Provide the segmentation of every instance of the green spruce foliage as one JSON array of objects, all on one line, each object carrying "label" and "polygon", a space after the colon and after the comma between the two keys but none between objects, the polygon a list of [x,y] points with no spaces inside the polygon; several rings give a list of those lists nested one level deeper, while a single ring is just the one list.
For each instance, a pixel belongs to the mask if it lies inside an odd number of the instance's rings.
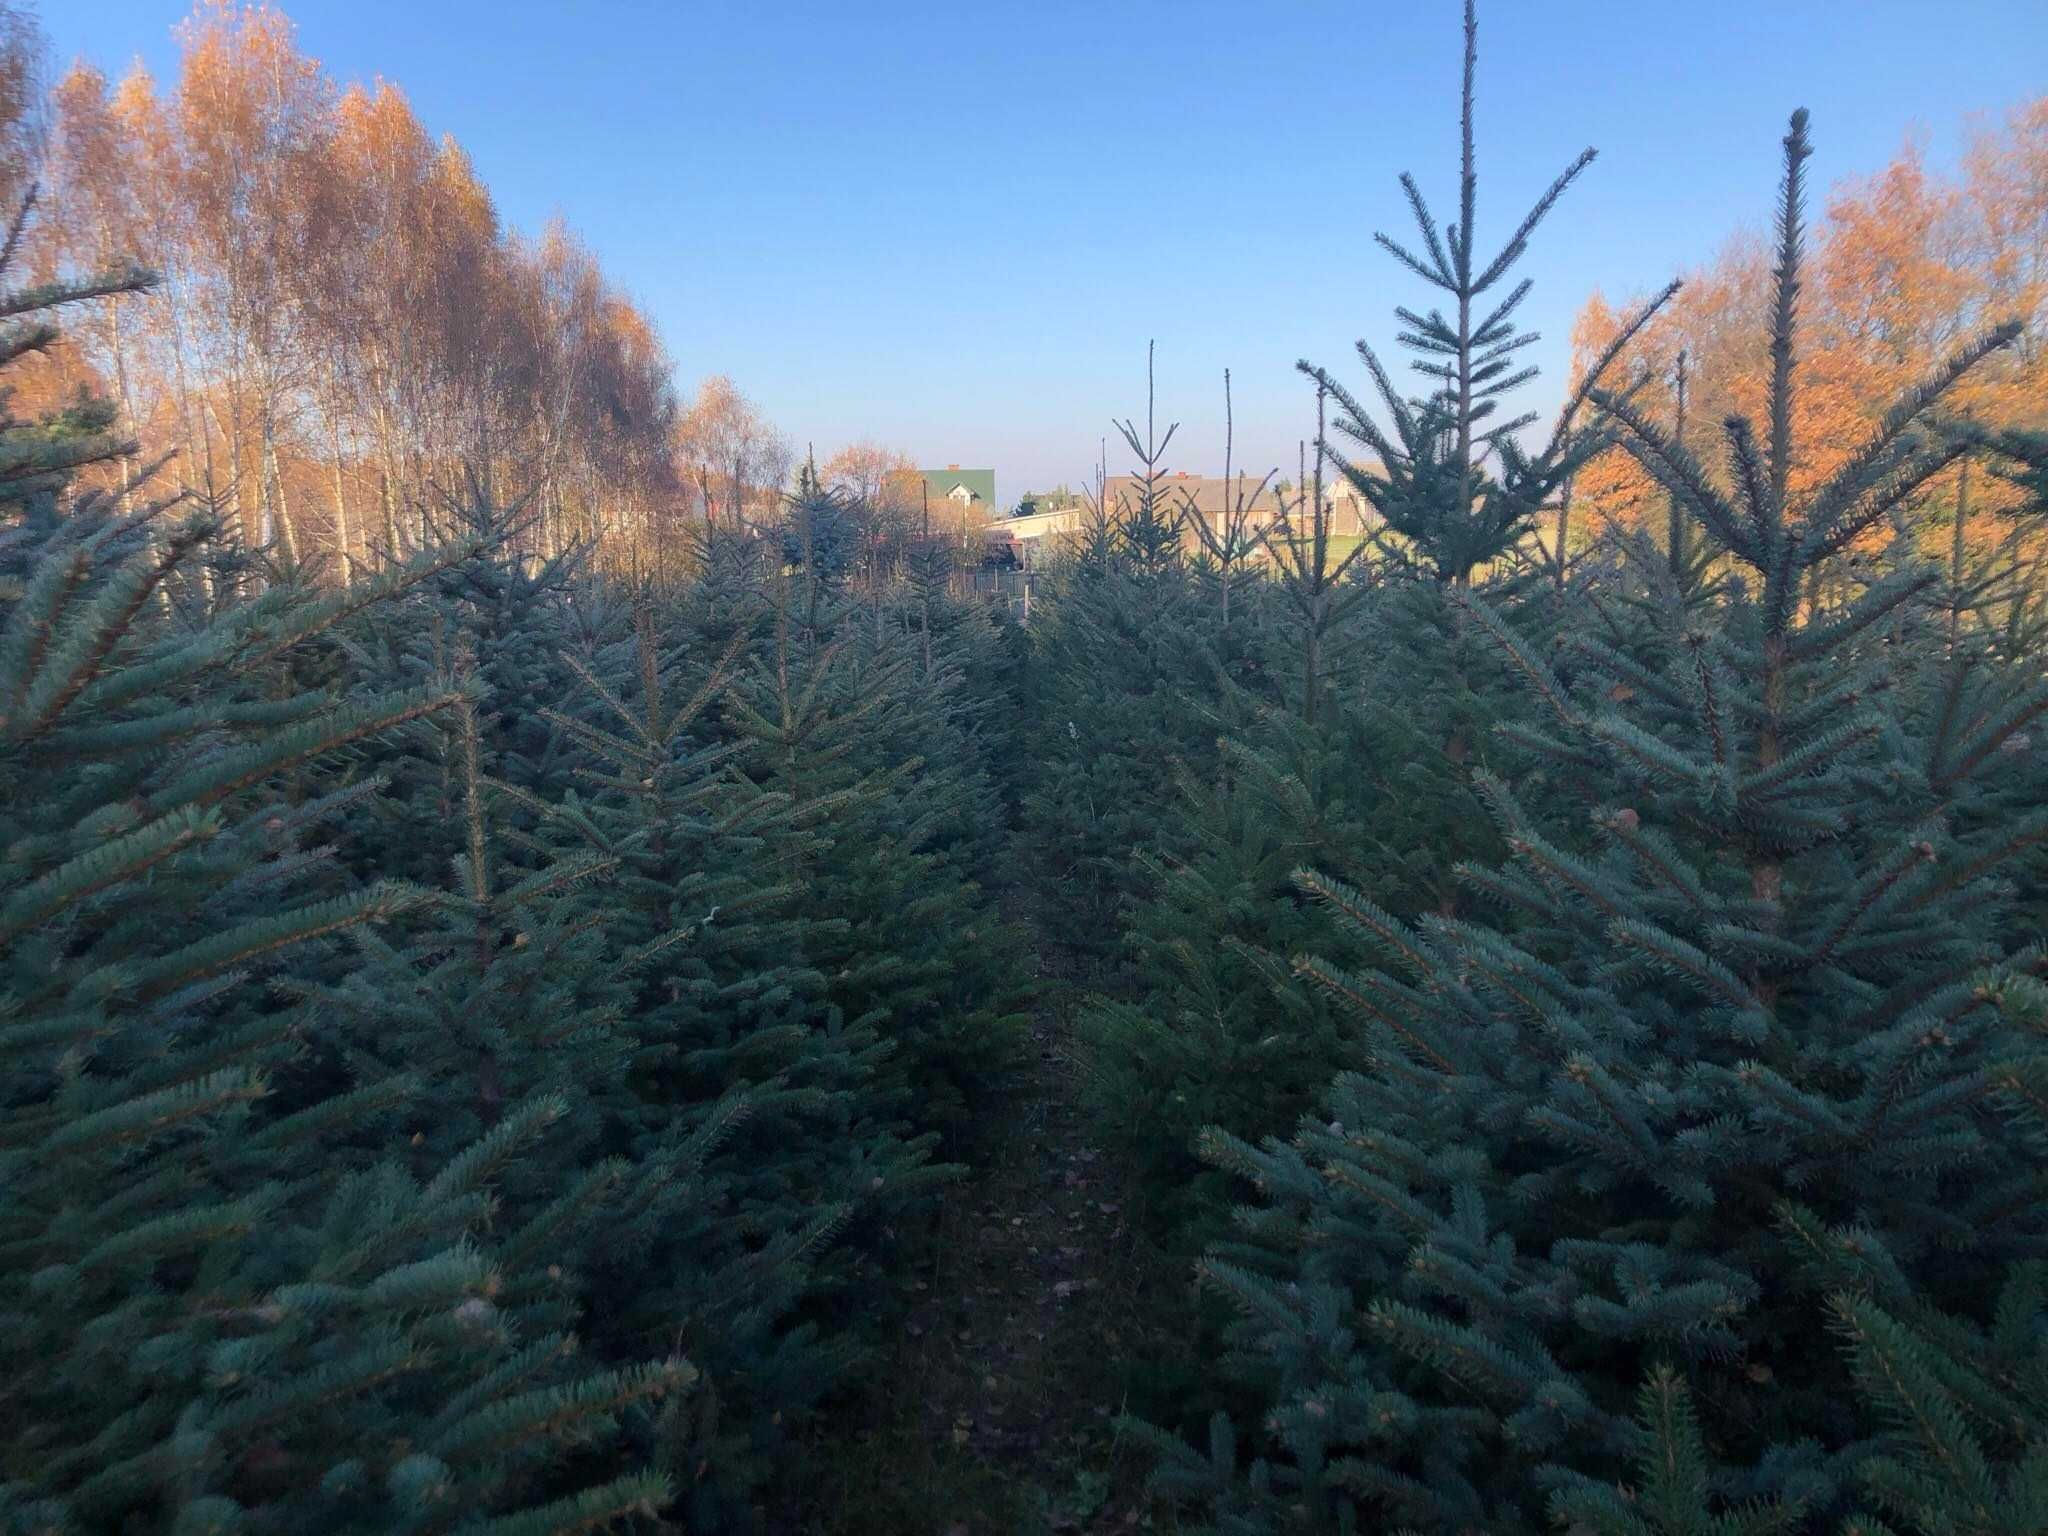
[{"label": "green spruce foliage", "polygon": [[1228,644],[1234,637],[1186,557],[1182,532],[1186,511],[1171,489],[1165,458],[1178,426],[1158,429],[1150,385],[1148,352],[1148,410],[1142,434],[1133,419],[1117,426],[1138,467],[1131,493],[1093,497],[1086,525],[1045,586],[1044,617],[1035,624],[1032,667],[1033,779],[1024,801],[1025,836],[1042,934],[1107,981],[1123,962],[1120,936],[1129,904],[1146,886],[1133,854],[1173,837],[1176,764],[1206,772],[1236,700]]},{"label": "green spruce foliage", "polygon": [[[1741,578],[1727,602],[1704,609],[1655,568],[1635,596],[1656,630],[1582,621],[1546,654],[1480,594],[1450,589],[1454,609],[1528,692],[1535,715],[1499,727],[1510,744],[1568,782],[1570,794],[1536,793],[1534,773],[1477,778],[1510,859],[1459,871],[1501,918],[1432,913],[1404,922],[1350,882],[1305,869],[1297,881],[1369,960],[1303,952],[1293,969],[1355,1021],[1361,1049],[1293,1139],[1257,1146],[1219,1127],[1203,1150],[1254,1190],[1236,1241],[1212,1247],[1201,1274],[1237,1305],[1230,1372],[1263,1401],[1247,1458],[1220,1420],[1206,1456],[1168,1439],[1161,1486],[1206,1501],[1220,1530],[1542,1530],[1554,1509],[1595,1529],[1753,1530],[1845,1517],[1869,1491],[1911,1530],[1975,1529],[2024,1507],[2041,1430],[2015,1396],[1975,1448],[1982,1474],[1934,1465],[1967,1445],[1968,1403],[1987,1401],[1961,1368],[1971,1317],[2043,1240],[2038,1037],[2009,1021],[1991,967],[2032,975],[2035,952],[2015,950],[2012,872],[2038,835],[2027,727],[2048,705],[2037,668],[1950,633],[1934,573],[1901,554],[1840,607],[1815,608],[1812,577],[1963,450],[1927,424],[1945,389],[2013,334],[2000,327],[1960,350],[1830,481],[1801,496],[1790,490],[1806,120],[1787,134],[1773,318],[1771,422],[1726,422],[1729,475],[1720,481],[1622,396],[1592,392],[1616,432]],[[1627,1485],[1653,1443],[1652,1476],[1595,1520],[1587,1480]],[[2023,1459],[2009,1487],[1993,1470],[1992,1444]],[[1984,1320],[2027,1353],[2029,1324]],[[1923,1393],[1886,1365],[1919,1355]],[[1886,1442],[1917,1414],[1950,1421]],[[1852,1347],[1823,1347],[1832,1321]],[[1588,620],[1615,610],[1595,591]]]},{"label": "green spruce foliage", "polygon": [[[1455,315],[1397,311],[1427,392],[1404,398],[1369,345],[1358,348],[1385,404],[1385,427],[1324,370],[1300,365],[1316,385],[1318,441],[1282,514],[1255,532],[1267,576],[1223,606],[1229,587],[1201,589],[1182,624],[1199,638],[1181,647],[1211,659],[1215,681],[1168,704],[1181,737],[1176,797],[1134,835],[1124,943],[1139,984],[1085,1015],[1096,1100],[1175,1245],[1193,1251],[1225,1226],[1229,1177],[1196,1158],[1196,1136],[1213,1123],[1251,1140],[1287,1131],[1354,1052],[1354,1031],[1328,999],[1290,974],[1289,957],[1346,944],[1343,926],[1296,887],[1292,871],[1306,864],[1344,880],[1399,917],[1456,916],[1475,899],[1453,874],[1460,860],[1497,858],[1501,846],[1474,775],[1528,770],[1529,754],[1491,729],[1525,705],[1452,595],[1475,589],[1527,645],[1547,649],[1562,620],[1557,584],[1520,557],[1518,544],[1570,474],[1610,439],[1579,421],[1590,377],[1541,452],[1524,453],[1513,435],[1527,420],[1496,422],[1496,409],[1531,372],[1508,365],[1528,339],[1510,323],[1530,287],[1522,280],[1497,300],[1537,225],[1591,156],[1582,156],[1541,198],[1496,257],[1475,254],[1472,118],[1476,28],[1467,10],[1460,220],[1441,233],[1411,176],[1402,179],[1426,256],[1383,236],[1379,243],[1456,303]],[[1326,484],[1332,466],[1370,509],[1369,537],[1340,543]],[[1202,551],[1214,571],[1227,549],[1212,535]],[[1332,433],[1321,431],[1328,400],[1340,406]],[[1373,462],[1354,462],[1341,444],[1371,450]],[[1143,464],[1147,445],[1126,432]]]},{"label": "green spruce foliage", "polygon": [[[772,1530],[794,1462],[836,1442],[867,1455],[877,1361],[916,1357],[935,1243],[987,1214],[973,1170],[1068,1166],[1130,1250],[1134,1299],[1159,1258],[1201,1287],[1120,1336],[1174,1339],[1122,1365],[1165,1520],[1191,1531],[1616,1536],[2000,1536],[2048,1530],[2048,794],[2038,541],[2048,517],[2044,438],[1947,417],[1949,392],[2016,336],[2000,324],[1958,350],[1819,486],[1797,474],[1807,117],[1785,136],[1763,420],[1668,426],[1607,380],[1658,299],[1574,383],[1547,436],[1509,404],[1527,378],[1522,256],[1592,153],[1572,161],[1489,255],[1476,241],[1475,16],[1465,5],[1457,213],[1445,224],[1404,176],[1415,233],[1378,244],[1432,296],[1396,311],[1418,389],[1360,343],[1367,392],[1309,364],[1316,426],[1292,484],[1231,482],[1220,514],[1176,490],[1154,396],[1116,430],[1137,471],[1039,576],[1028,629],[960,590],[957,543],[889,523],[801,468],[787,496],[696,528],[642,580],[591,544],[551,550],[498,471],[440,495],[415,542],[331,577],[237,538],[238,508],[178,495],[93,398],[30,419],[0,385],[0,1525],[3,1536]],[[0,371],[55,342],[65,305],[136,300],[144,272],[8,288],[32,198],[0,238]],[[1659,536],[1565,541],[1573,476],[1602,452],[1630,453],[1668,499]],[[1969,474],[2009,476],[2027,498],[1997,538],[1966,538]],[[1042,1139],[1069,1061],[1106,1159]],[[1947,562],[1926,564],[1922,492],[1960,470]],[[1059,1285],[994,1328],[1104,1315]],[[1008,1251],[1065,1265],[1067,1238],[1031,1229]],[[1340,533],[1335,490],[1367,510],[1363,535]]]},{"label": "green spruce foliage", "polygon": [[[794,1438],[886,1336],[893,1271],[914,1257],[936,1189],[956,1175],[1020,1049],[1025,951],[992,895],[1007,814],[995,754],[1015,645],[932,584],[854,592],[815,536],[824,494],[806,485],[789,509],[798,555],[753,532],[707,532],[696,579],[657,590],[595,575],[583,550],[536,559],[526,516],[472,499],[449,506],[432,549],[326,589],[235,545],[216,514],[134,483],[76,492],[67,477],[133,451],[90,404],[47,420],[0,423],[7,498],[0,512],[0,1241],[0,1527],[25,1531],[565,1531],[748,1528]],[[137,287],[130,275],[7,299],[22,346],[42,344],[50,305]]]},{"label": "green spruce foliage", "polygon": [[[689,1388],[695,1371],[677,1356],[609,1367],[576,1351],[577,1307],[551,1275],[560,1229],[584,1214],[493,1222],[496,1191],[510,1170],[542,1154],[570,1112],[564,1098],[540,1092],[423,1157],[382,1129],[416,1111],[432,1083],[404,1062],[335,1081],[308,1058],[312,1024],[290,982],[318,968],[344,937],[422,910],[426,891],[342,870],[318,841],[326,825],[363,811],[380,786],[331,780],[336,756],[468,699],[452,678],[376,693],[294,687],[292,661],[342,624],[417,587],[470,551],[459,545],[339,594],[279,585],[242,600],[222,590],[219,522],[134,483],[70,498],[61,476],[115,455],[93,412],[6,428],[21,470],[5,541],[0,623],[0,909],[6,932],[0,1035],[7,1112],[0,1144],[1,1517],[17,1530],[427,1530],[461,1519],[482,1530],[556,1530],[664,1505],[669,1481],[619,1443],[624,1426]],[[85,287],[11,295],[3,306],[23,335]],[[564,1464],[571,1447],[610,1448],[612,1473]]]}]

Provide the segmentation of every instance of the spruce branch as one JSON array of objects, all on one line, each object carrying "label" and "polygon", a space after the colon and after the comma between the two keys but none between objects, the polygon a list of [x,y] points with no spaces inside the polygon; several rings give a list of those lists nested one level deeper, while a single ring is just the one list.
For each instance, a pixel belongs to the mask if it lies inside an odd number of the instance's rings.
[{"label": "spruce branch", "polygon": [[1772,515],[1781,519],[1786,509],[1794,448],[1792,420],[1796,371],[1795,348],[1798,300],[1802,281],[1804,199],[1804,162],[1813,154],[1807,131],[1810,114],[1802,107],[1793,112],[1784,141],[1784,167],[1777,218],[1778,251],[1773,276],[1771,341],[1771,435],[1767,454]]}]

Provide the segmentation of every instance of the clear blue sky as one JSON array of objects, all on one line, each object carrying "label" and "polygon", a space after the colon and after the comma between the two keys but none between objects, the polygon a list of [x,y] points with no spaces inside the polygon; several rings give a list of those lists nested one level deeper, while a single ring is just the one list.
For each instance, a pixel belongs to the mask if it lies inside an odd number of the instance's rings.
[{"label": "clear blue sky", "polygon": [[[1456,0],[911,3],[802,0],[291,0],[301,46],[342,80],[386,76],[403,86],[429,129],[465,143],[511,224],[531,229],[559,210],[660,325],[685,391],[704,373],[730,373],[800,445],[876,437],[927,462],[996,467],[999,496],[1085,474],[1113,415],[1143,411],[1145,341],[1158,338],[1161,417],[1183,420],[1175,467],[1221,468],[1221,370],[1233,369],[1241,462],[1292,464],[1311,412],[1293,361],[1301,355],[1358,374],[1351,342],[1388,337],[1390,305],[1422,296],[1370,243],[1373,229],[1405,226],[1396,173],[1412,168],[1440,208],[1454,196],[1458,28]],[[1596,284],[1615,297],[1651,288],[1767,215],[1784,117],[1795,104],[1813,109],[1818,184],[1877,168],[1914,132],[1940,163],[1953,158],[1969,114],[2001,111],[2048,86],[2048,2],[2021,0],[1485,0],[1480,16],[1480,236],[1499,235],[1574,152],[1591,143],[1602,157],[1548,223],[1524,269],[1538,284],[1525,313],[1544,336],[1532,406],[1555,402],[1572,314]],[[57,54],[171,74],[180,0],[41,0]]]}]

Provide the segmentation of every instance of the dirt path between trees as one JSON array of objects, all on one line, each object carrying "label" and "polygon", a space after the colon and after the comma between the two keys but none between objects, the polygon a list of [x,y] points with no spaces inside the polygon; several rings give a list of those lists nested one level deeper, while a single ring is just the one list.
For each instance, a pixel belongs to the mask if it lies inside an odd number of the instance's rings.
[{"label": "dirt path between trees", "polygon": [[1171,1519],[1142,1495],[1146,1458],[1116,1427],[1127,1361],[1145,1351],[1138,1331],[1163,1315],[1158,1291],[1174,1282],[1149,1263],[1125,1216],[1123,1179],[1089,1136],[1089,1117],[1078,1100],[1069,990],[1054,984],[1034,1021],[1034,1037],[1010,1118],[981,1167],[947,1193],[930,1261],[907,1280],[908,1320],[895,1348],[854,1404],[830,1416],[830,1443],[816,1446],[801,1475],[801,1516],[781,1529],[832,1536],[998,1536],[1172,1530]]}]

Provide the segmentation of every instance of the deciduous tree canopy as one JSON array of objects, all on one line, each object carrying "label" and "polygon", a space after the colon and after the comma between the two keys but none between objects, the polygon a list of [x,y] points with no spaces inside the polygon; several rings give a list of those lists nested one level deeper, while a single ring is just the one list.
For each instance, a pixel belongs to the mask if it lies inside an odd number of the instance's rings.
[{"label": "deciduous tree canopy", "polygon": [[[1836,185],[1813,232],[1811,268],[1800,296],[1804,379],[1793,409],[1802,445],[1790,472],[1794,488],[1809,489],[1833,475],[1933,360],[1990,322],[2011,319],[2026,326],[2018,343],[1957,386],[1946,407],[1989,427],[2008,427],[2038,421],[2048,376],[2048,96],[1978,129],[1954,174],[1935,172],[1915,144],[1879,172]],[[1744,232],[1686,281],[1678,296],[1637,338],[1632,355],[1647,378],[1638,397],[1642,408],[1665,424],[1677,422],[1679,359],[1684,356],[1686,436],[1702,446],[1718,438],[1720,423],[1732,413],[1760,418],[1771,374],[1764,317],[1770,302],[1771,254],[1758,236]],[[1617,450],[1583,470],[1574,486],[1587,534],[1605,526],[1663,528],[1666,495],[1637,463]],[[1581,366],[1608,345],[1622,323],[1618,311],[1597,292],[1579,314],[1572,341]],[[1953,471],[1925,489],[1930,534],[1946,528],[1957,494]],[[2012,504],[2013,494],[1979,477],[1985,509]],[[1986,518],[1969,530],[1974,541],[1995,542],[2005,529]]]},{"label": "deciduous tree canopy", "polygon": [[[680,509],[676,435],[707,413],[683,414],[671,390],[672,364],[647,316],[605,276],[592,252],[559,223],[530,236],[507,230],[475,168],[454,138],[434,138],[395,84],[340,86],[298,49],[289,20],[276,9],[210,0],[180,29],[181,68],[166,86],[139,70],[114,83],[87,62],[72,66],[53,89],[46,208],[30,256],[42,276],[137,258],[161,276],[149,299],[111,298],[92,306],[37,384],[51,394],[88,382],[116,397],[149,451],[176,448],[183,478],[236,519],[244,535],[298,561],[409,548],[422,538],[422,516],[472,479],[488,498],[533,501],[541,514],[533,536],[551,549],[601,534],[619,559],[648,553]],[[740,472],[758,479],[777,465],[748,460]],[[0,91],[21,71],[0,61]]]}]

